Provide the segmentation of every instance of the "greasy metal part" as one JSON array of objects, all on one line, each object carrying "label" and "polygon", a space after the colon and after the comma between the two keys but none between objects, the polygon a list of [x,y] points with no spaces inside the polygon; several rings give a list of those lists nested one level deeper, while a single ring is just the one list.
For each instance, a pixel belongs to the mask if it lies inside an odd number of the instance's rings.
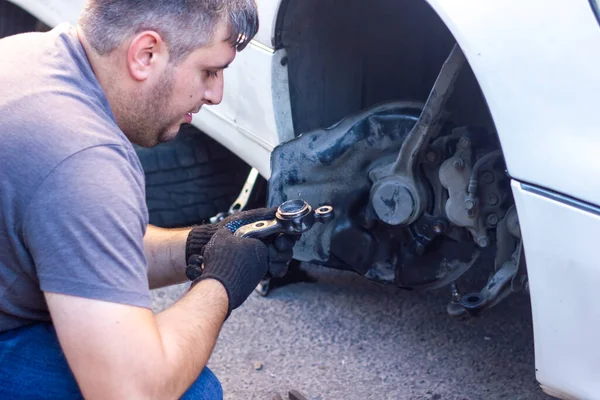
[{"label": "greasy metal part", "polygon": [[334,224],[319,225],[302,235],[294,248],[294,258],[302,261],[331,266],[341,269],[357,270],[362,274],[380,259],[389,265],[393,275],[396,265],[389,254],[401,250],[397,244],[391,249],[391,242],[404,240],[402,232],[391,232],[373,216],[368,205],[368,197],[372,183],[368,177],[368,171],[381,164],[393,162],[404,140],[416,122],[422,105],[406,102],[395,102],[377,106],[345,119],[332,127],[309,132],[276,147],[272,152],[268,204],[275,207],[289,199],[301,198],[312,204],[330,204],[335,207],[336,220]]},{"label": "greasy metal part", "polygon": [[527,281],[525,273],[519,273],[523,261],[522,243],[519,239],[518,232],[514,232],[515,220],[518,227],[518,222],[516,209],[514,205],[506,213],[505,217],[497,223],[496,234],[496,252],[494,262],[494,272],[484,288],[479,292],[462,295],[453,287],[451,299],[447,309],[450,315],[457,316],[467,313],[473,316],[477,315],[483,310],[494,306],[511,293],[520,291],[526,288]]},{"label": "greasy metal part", "polygon": [[370,202],[378,219],[387,224],[397,226],[406,226],[416,221],[425,209],[428,199],[426,186],[420,178],[416,168],[420,155],[431,139],[437,136],[442,126],[445,104],[453,92],[455,82],[461,70],[465,60],[464,56],[459,46],[455,44],[443,66],[418,120],[404,142],[394,163],[372,170],[369,175],[374,183],[370,195]]},{"label": "greasy metal part", "polygon": [[311,229],[316,222],[324,223],[332,220],[334,216],[333,207],[329,206],[321,206],[314,212],[312,208],[306,201],[296,199],[287,201],[280,205],[277,210],[275,219],[255,222],[241,227],[234,232],[234,236],[263,239],[280,234],[293,235],[300,235]]},{"label": "greasy metal part", "polygon": [[[445,207],[451,196],[440,181],[440,168],[462,148],[466,153],[465,160],[450,164],[453,169],[468,168],[462,182],[462,191],[465,196],[474,163],[497,148],[494,135],[484,130],[446,125],[438,137],[429,142],[417,160],[420,177],[427,188],[428,196],[424,211],[414,223],[408,226],[395,226],[384,223],[377,217],[370,201],[373,183],[369,176],[369,172],[394,164],[404,140],[412,130],[422,110],[409,103],[392,103],[378,106],[341,121],[332,127],[307,133],[275,148],[271,160],[271,175],[269,191],[269,205],[280,204],[288,199],[301,198],[312,204],[332,204],[335,208],[335,223],[315,226],[303,235],[294,248],[294,259],[356,272],[374,281],[409,289],[426,290],[442,287],[456,281],[471,268],[493,268],[495,245],[494,236],[490,236],[488,246],[482,249],[474,243],[471,232],[448,219]],[[484,199],[478,207],[478,219],[485,229],[497,229],[487,223],[499,224],[510,205],[507,201],[510,191],[506,188],[505,167],[499,162],[482,165],[477,194]],[[490,193],[497,197],[495,206],[488,206],[485,200]],[[456,202],[468,217],[463,202]]]},{"label": "greasy metal part", "polygon": [[489,246],[490,242],[484,220],[480,219],[479,204],[478,199],[475,198],[467,201],[467,190],[472,171],[471,164],[472,166],[473,151],[470,138],[463,137],[459,140],[454,156],[446,160],[439,169],[439,179],[442,185],[448,190],[449,196],[445,208],[446,214],[449,220],[454,224],[458,226],[467,228],[471,233],[475,242],[478,246],[483,248]]},{"label": "greasy metal part", "polygon": [[[468,193],[467,200],[473,199],[476,195],[479,184],[479,176],[483,167],[487,164],[503,156],[501,150],[497,150],[487,154],[479,159],[475,164],[472,171],[469,182],[468,187]],[[487,172],[484,177],[484,181],[487,183],[492,183],[494,180],[494,176],[489,172]]]},{"label": "greasy metal part", "polygon": [[222,212],[210,218],[210,223],[216,223],[221,221],[225,218],[237,212],[242,211],[246,208],[250,197],[255,186],[259,175],[259,171],[253,167],[249,173],[248,177],[238,197],[232,204],[227,212]]},{"label": "greasy metal part", "polygon": [[[451,154],[445,149],[460,138],[459,131],[445,130],[450,134],[439,137],[429,149],[435,153],[434,162],[423,169],[425,178],[435,194],[422,217],[427,224],[415,224],[415,229],[391,226],[381,223],[374,215],[369,203],[369,196],[372,185],[367,173],[380,165],[389,165],[396,159],[404,138],[409,134],[422,110],[411,103],[400,102],[381,105],[344,120],[330,128],[307,133],[275,148],[271,159],[272,167],[269,191],[269,205],[275,205],[292,198],[302,198],[310,203],[329,203],[335,207],[335,223],[315,226],[301,237],[294,248],[294,259],[356,272],[378,282],[408,288],[428,288],[449,283],[473,265],[471,261],[476,248],[466,230],[450,224],[443,211],[448,194],[439,182],[438,173],[441,162]],[[419,242],[424,250],[421,255],[414,249]],[[479,137],[487,133],[476,132]]]},{"label": "greasy metal part", "polygon": [[416,223],[410,226],[409,228],[412,235],[415,246],[415,252],[419,255],[423,255],[428,245],[438,236],[443,234],[447,231],[449,224],[445,218],[437,217],[427,214],[423,214]]},{"label": "greasy metal part", "polygon": [[455,281],[475,265],[481,255],[481,250],[476,250],[471,256],[470,261],[462,261],[457,258],[448,259],[442,258],[438,261],[439,265],[438,273],[443,271],[443,274],[438,275],[438,279],[433,280],[430,282],[419,284],[413,284],[409,287],[414,290],[433,290],[441,288]]},{"label": "greasy metal part", "polygon": [[512,255],[518,243],[519,236],[513,234],[519,232],[512,232],[508,225],[513,226],[516,218],[518,225],[518,219],[516,209],[517,208],[513,205],[506,213],[505,217],[497,224],[496,231],[496,254],[494,262],[494,270],[497,271],[506,262],[511,260]]},{"label": "greasy metal part", "polygon": [[501,268],[497,270],[484,287],[479,293],[472,293],[466,294],[461,297],[460,304],[471,316],[476,316],[485,308],[491,308],[514,291],[518,291],[522,289],[524,281],[521,281],[521,285],[514,285],[514,279],[518,274],[522,253],[522,241],[520,241],[515,250],[511,259],[503,264]]},{"label": "greasy metal part", "polygon": [[519,221],[517,211],[513,205],[507,212],[505,219],[506,219],[506,223],[508,232],[515,237],[519,239],[521,238],[521,234]]},{"label": "greasy metal part", "polygon": [[466,312],[464,308],[460,303],[462,296],[457,284],[456,281],[451,283],[451,300],[447,306],[447,313],[451,316],[455,316],[457,317],[465,314]]},{"label": "greasy metal part", "polygon": [[461,295],[457,285],[456,281],[454,281],[451,283],[451,287],[452,295],[451,293],[452,301],[455,302],[459,302],[462,296]]},{"label": "greasy metal part", "polygon": [[392,174],[398,174],[412,176],[416,173],[415,168],[419,154],[425,145],[440,132],[442,125],[442,118],[445,105],[454,90],[454,85],[465,61],[465,58],[459,46],[455,44],[450,54],[442,67],[438,77],[427,100],[419,119],[404,142],[397,159],[391,169]]}]

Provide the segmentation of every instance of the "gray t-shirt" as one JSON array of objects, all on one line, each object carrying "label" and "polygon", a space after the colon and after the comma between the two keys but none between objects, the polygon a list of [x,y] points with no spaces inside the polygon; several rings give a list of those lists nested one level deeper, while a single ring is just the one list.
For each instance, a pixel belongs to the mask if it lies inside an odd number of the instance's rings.
[{"label": "gray t-shirt", "polygon": [[150,308],[150,301],[146,261],[143,249],[143,239],[148,221],[148,212],[145,202],[144,173],[133,147],[117,125],[104,93],[94,74],[74,28],[64,24],[46,33],[29,33],[0,40],[0,332],[37,322],[51,320],[43,292],[51,292]]}]

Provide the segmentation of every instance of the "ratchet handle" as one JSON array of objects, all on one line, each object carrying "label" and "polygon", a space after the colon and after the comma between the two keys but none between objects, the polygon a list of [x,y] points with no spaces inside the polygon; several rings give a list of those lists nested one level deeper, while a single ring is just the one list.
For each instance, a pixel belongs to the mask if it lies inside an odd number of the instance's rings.
[{"label": "ratchet handle", "polygon": [[236,230],[234,236],[248,238],[265,239],[271,236],[276,235],[284,231],[281,225],[277,219],[269,220],[260,221],[243,226]]}]

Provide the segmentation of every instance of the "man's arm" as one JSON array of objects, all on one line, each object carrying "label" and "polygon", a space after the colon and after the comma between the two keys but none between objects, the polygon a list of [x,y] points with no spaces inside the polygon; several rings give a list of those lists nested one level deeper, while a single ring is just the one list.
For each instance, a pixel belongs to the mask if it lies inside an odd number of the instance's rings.
[{"label": "man's arm", "polygon": [[[185,282],[187,278],[185,272],[187,265],[186,252],[188,257],[192,254],[200,254],[219,226],[227,226],[232,223],[231,229],[235,229],[240,226],[240,221],[247,224],[262,220],[270,220],[275,218],[276,207],[253,209],[239,212],[216,224],[197,225],[192,228],[164,229],[148,224],[144,238],[144,251],[148,266],[148,276],[150,289],[154,289]],[[291,247],[284,249],[279,258],[283,259],[285,266],[292,256]]]},{"label": "man's arm", "polygon": [[61,345],[85,398],[94,399],[154,399],[179,398],[201,373],[212,351],[228,309],[228,299],[226,291],[221,283],[213,279],[200,282],[172,307],[155,316],[148,309],[46,292],[46,298]]},{"label": "man's arm", "polygon": [[[23,243],[28,249],[34,262],[41,289],[45,294],[51,317],[67,359],[84,395],[89,398],[178,398],[198,376],[210,354],[222,323],[228,313],[242,303],[266,274],[268,266],[268,248],[260,240],[236,238],[231,231],[222,229],[221,240],[212,241],[211,251],[202,251],[206,257],[203,278],[175,305],[155,317],[151,312],[146,254],[143,244],[144,231],[146,227],[143,187],[129,181],[135,172],[126,160],[128,151],[118,146],[97,146],[79,152],[66,159],[45,178],[30,201],[22,220]],[[171,241],[183,255],[186,240],[171,235]],[[185,270],[184,255],[180,267]]]},{"label": "man's arm", "polygon": [[187,238],[191,229],[190,228],[176,229],[166,229],[157,227],[152,225],[148,225],[144,239],[144,250],[148,265],[148,276],[150,289],[154,289],[176,284],[182,283],[187,281],[185,271],[187,264],[185,257],[185,248]]},{"label": "man's arm", "polygon": [[205,261],[203,274],[198,278],[190,291],[172,307],[154,317],[149,309],[67,295],[45,292],[52,319],[65,355],[83,393],[86,398],[142,399],[155,398],[179,398],[199,375],[210,355],[223,322],[230,312],[241,305],[268,271],[269,251],[266,245],[257,239],[235,237],[229,229],[219,228],[204,250]]}]

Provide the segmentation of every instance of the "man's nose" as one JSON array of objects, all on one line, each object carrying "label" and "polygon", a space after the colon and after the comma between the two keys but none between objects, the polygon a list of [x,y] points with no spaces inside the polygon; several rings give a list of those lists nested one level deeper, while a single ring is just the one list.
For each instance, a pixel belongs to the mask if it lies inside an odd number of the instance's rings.
[{"label": "man's nose", "polygon": [[204,97],[207,104],[215,105],[221,103],[223,96],[223,91],[224,83],[223,72],[220,72],[217,76],[206,89]]}]

